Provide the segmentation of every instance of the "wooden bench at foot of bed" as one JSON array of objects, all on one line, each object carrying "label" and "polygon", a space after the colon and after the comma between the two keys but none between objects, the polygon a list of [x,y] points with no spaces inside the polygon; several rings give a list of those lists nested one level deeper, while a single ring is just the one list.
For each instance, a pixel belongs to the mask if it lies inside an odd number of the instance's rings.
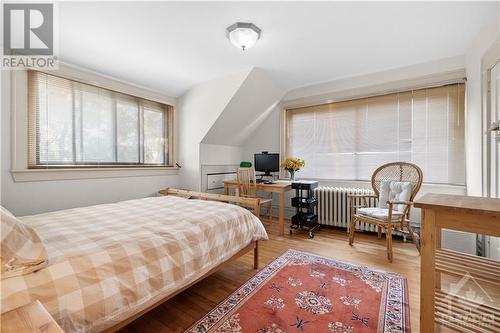
[{"label": "wooden bench at foot of bed", "polygon": [[186,198],[208,200],[218,201],[237,204],[243,207],[252,209],[254,214],[258,217],[260,217],[260,206],[261,208],[260,198],[241,197],[239,196],[226,195],[211,193],[200,192],[185,190],[166,188],[167,189],[160,190],[159,194],[167,196],[172,195]]}]

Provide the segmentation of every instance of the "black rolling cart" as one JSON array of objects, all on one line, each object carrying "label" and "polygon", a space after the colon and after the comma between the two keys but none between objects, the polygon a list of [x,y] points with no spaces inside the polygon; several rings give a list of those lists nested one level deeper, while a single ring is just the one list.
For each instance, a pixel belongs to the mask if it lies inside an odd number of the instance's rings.
[{"label": "black rolling cart", "polygon": [[293,234],[293,230],[301,229],[309,232],[309,237],[313,239],[315,230],[320,230],[320,225],[318,222],[318,218],[316,214],[314,214],[314,209],[317,205],[318,201],[313,195],[313,191],[318,185],[318,181],[297,181],[292,183],[292,189],[295,189],[296,195],[292,200],[292,206],[296,208],[296,214],[291,218],[290,234]]}]

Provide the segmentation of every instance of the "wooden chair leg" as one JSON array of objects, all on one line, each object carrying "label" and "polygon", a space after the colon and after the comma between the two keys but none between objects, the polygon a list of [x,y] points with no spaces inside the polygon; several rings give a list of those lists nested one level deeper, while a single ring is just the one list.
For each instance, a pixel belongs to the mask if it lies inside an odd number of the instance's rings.
[{"label": "wooden chair leg", "polygon": [[268,210],[268,217],[271,222],[272,220],[272,201],[269,205]]},{"label": "wooden chair leg", "polygon": [[386,231],[386,237],[387,253],[387,257],[390,262],[394,261],[393,260],[392,241],[392,228],[386,228],[385,233]]},{"label": "wooden chair leg", "polygon": [[260,204],[256,206],[254,210],[254,215],[258,218],[260,219],[260,212],[261,208]]},{"label": "wooden chair leg", "polygon": [[355,224],[356,222],[355,218],[353,217],[351,220],[349,232],[349,245],[352,245],[354,241]]},{"label": "wooden chair leg", "polygon": [[378,239],[381,239],[382,233],[382,228],[381,226],[377,226],[377,235]]}]

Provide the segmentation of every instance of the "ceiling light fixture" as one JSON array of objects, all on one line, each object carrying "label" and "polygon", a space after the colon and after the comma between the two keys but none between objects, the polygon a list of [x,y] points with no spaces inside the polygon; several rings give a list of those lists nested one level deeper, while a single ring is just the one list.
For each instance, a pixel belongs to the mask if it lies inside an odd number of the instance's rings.
[{"label": "ceiling light fixture", "polygon": [[226,28],[227,37],[235,47],[241,48],[244,51],[254,46],[258,39],[260,39],[261,33],[261,29],[252,23],[237,22],[232,25]]}]

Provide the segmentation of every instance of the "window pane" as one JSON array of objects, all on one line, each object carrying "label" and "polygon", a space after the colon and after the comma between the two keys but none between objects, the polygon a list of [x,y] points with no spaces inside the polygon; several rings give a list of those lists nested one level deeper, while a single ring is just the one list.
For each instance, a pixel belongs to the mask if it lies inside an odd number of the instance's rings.
[{"label": "window pane", "polygon": [[398,156],[397,152],[383,152],[379,153],[365,153],[356,155],[356,162],[355,166],[356,170],[356,179],[365,180],[370,180],[374,170],[383,164],[400,160]]},{"label": "window pane", "polygon": [[398,135],[398,107],[397,109],[398,102],[397,95],[390,95],[381,97],[373,98],[368,99],[359,109],[357,119],[357,134],[359,141],[356,151],[369,153],[378,152],[392,152],[397,151]]},{"label": "window pane", "polygon": [[124,101],[117,101],[117,144],[118,154],[117,152],[118,162],[129,163],[139,163],[139,108],[137,103],[135,103]]},{"label": "window pane", "polygon": [[464,84],[455,84],[441,87],[419,90],[301,108],[291,110],[287,110],[287,154],[305,159],[306,165],[299,175],[305,178],[331,179],[368,180],[376,168],[385,163],[396,161],[414,162],[422,168],[426,182],[465,184],[464,132]]},{"label": "window pane", "polygon": [[40,163],[67,163],[73,161],[73,118],[71,90],[56,85],[42,84],[40,87],[41,94],[38,95],[39,111],[39,151]]},{"label": "window pane", "polygon": [[82,153],[82,162],[115,162],[114,153],[115,135],[114,131],[115,127],[113,102],[110,96],[107,96],[97,91],[95,93],[84,91],[82,94],[82,139],[83,146]]},{"label": "window pane", "polygon": [[332,109],[326,112],[317,111],[315,116],[316,130],[316,144],[319,152],[326,153],[351,153],[355,151],[356,143],[356,125],[357,111],[355,107],[348,105],[342,105],[342,107]]},{"label": "window pane", "polygon": [[168,164],[167,136],[169,115],[171,111],[170,106],[128,95],[91,85],[35,71],[28,71],[29,109],[28,119],[29,129],[28,148],[29,152],[28,167],[33,168],[41,166],[50,168],[51,165],[62,164],[69,167],[73,165],[78,167],[125,164]]},{"label": "window pane", "polygon": [[[344,153],[342,154],[321,154],[315,157],[314,162],[317,165],[314,168],[316,172],[314,177],[321,179],[331,179],[334,174],[336,179],[356,179],[355,161],[356,157],[353,153]],[[308,163],[306,160],[306,165]]]},{"label": "window pane", "polygon": [[164,163],[164,158],[164,112],[162,112],[151,110],[144,108],[144,163]]},{"label": "window pane", "polygon": [[[399,148],[400,156],[405,156],[409,156],[407,154],[411,152],[412,140],[412,133],[411,129],[412,125],[412,92],[407,92],[398,94],[399,98],[398,111],[399,122],[398,120],[399,128]],[[400,157],[399,160],[404,160]]]}]

